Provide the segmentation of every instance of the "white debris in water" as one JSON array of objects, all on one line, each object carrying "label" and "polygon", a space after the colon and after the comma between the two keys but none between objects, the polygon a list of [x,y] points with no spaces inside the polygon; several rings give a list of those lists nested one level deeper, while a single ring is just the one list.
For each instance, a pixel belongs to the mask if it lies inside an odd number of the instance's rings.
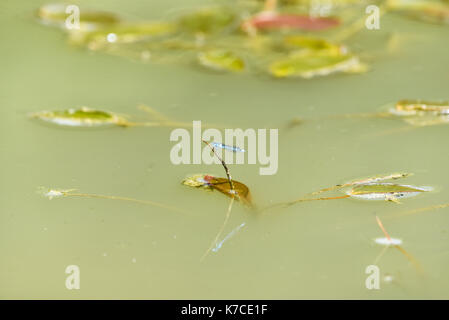
[{"label": "white debris in water", "polygon": [[45,193],[44,194],[45,198],[46,197],[50,200],[54,199],[52,198],[60,197],[64,196],[64,192],[62,191],[56,190],[52,190],[52,189]]},{"label": "white debris in water", "polygon": [[136,258],[133,258],[132,261],[132,263],[136,263],[137,262]]},{"label": "white debris in water", "polygon": [[389,246],[392,245],[401,245],[403,240],[394,238],[389,238],[383,237],[385,238],[377,238],[373,240],[377,243],[377,244]]},{"label": "white debris in water", "polygon": [[109,43],[113,43],[117,41],[117,35],[114,33],[109,33],[107,36],[107,40]]}]

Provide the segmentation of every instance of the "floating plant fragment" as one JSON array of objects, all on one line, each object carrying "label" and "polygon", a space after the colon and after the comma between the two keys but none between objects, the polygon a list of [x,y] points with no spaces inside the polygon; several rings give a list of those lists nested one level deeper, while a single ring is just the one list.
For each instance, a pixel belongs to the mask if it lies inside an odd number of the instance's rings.
[{"label": "floating plant fragment", "polygon": [[200,52],[197,56],[199,64],[205,67],[209,68],[213,70],[219,71],[242,72],[245,68],[245,64],[244,60],[237,55],[231,51],[227,50],[216,49],[203,52]]},{"label": "floating plant fragment", "polygon": [[74,189],[70,189],[66,190],[60,189],[48,188],[40,187],[37,192],[50,200],[54,198],[71,197],[94,198],[101,199],[116,200],[132,202],[142,204],[149,205],[166,209],[179,213],[185,214],[189,212],[187,212],[172,206],[152,201],[146,200],[141,200],[132,198],[117,196],[112,196],[96,194],[79,193]]},{"label": "floating plant fragment", "polygon": [[395,108],[390,109],[390,113],[395,116],[403,117],[405,122],[413,126],[429,126],[449,123],[449,102],[435,102],[416,100],[401,100],[396,103]]},{"label": "floating plant fragment", "polygon": [[203,174],[197,174],[190,176],[186,177],[182,182],[182,184],[193,187],[198,187],[207,189],[212,190],[216,190],[230,197],[234,197],[249,207],[253,207],[252,198],[248,187],[244,184],[236,180],[232,180],[234,190],[232,192],[229,182],[228,178],[223,178],[215,177],[211,175]]},{"label": "floating plant fragment", "polygon": [[332,118],[396,118],[405,122],[410,126],[398,129],[394,130],[396,132],[402,130],[409,130],[411,125],[413,127],[420,127],[444,124],[449,124],[449,102],[445,101],[439,101],[441,102],[407,99],[396,102],[395,104],[389,103],[382,107],[381,108],[382,112],[372,113],[365,113],[337,115],[332,116]]},{"label": "floating plant fragment", "polygon": [[89,32],[73,33],[71,36],[71,43],[86,45],[89,49],[96,50],[110,44],[123,44],[158,39],[171,35],[176,32],[177,28],[175,24],[167,22],[161,22],[156,21],[152,22],[128,23],[119,24],[108,28],[103,28]]},{"label": "floating plant fragment", "polygon": [[[390,237],[390,236],[387,232],[382,222],[378,216],[376,216],[376,220],[378,225],[384,234],[386,238],[377,238],[373,241],[378,244],[386,246],[387,248],[391,246],[397,249],[408,259],[410,263],[412,263],[418,272],[422,274],[423,270],[420,264],[413,256],[400,246],[402,244],[402,240]],[[376,259],[376,264],[385,251],[386,250],[382,251],[380,256]]]},{"label": "floating plant fragment", "polygon": [[[57,26],[66,29],[65,25],[66,21],[70,14],[66,12],[68,6],[64,4],[58,3],[52,4],[46,4],[39,8],[37,14],[41,21],[45,24]],[[115,14],[107,12],[88,10],[83,10],[80,16],[80,24],[82,28],[85,27],[84,29],[92,30],[100,26],[107,25],[109,26],[118,23],[120,20]]]},{"label": "floating plant fragment", "polygon": [[449,116],[449,102],[435,102],[419,100],[401,100],[396,103],[394,108],[390,109],[390,112],[395,115],[402,116],[429,115],[440,116]]},{"label": "floating plant fragment", "polygon": [[364,200],[381,200],[392,201],[398,203],[400,198],[406,198],[416,196],[424,192],[428,192],[434,189],[431,187],[419,187],[407,185],[403,185],[388,183],[370,183],[368,184],[361,184],[357,185],[347,192],[347,195],[353,198]]},{"label": "floating plant fragment", "polygon": [[442,209],[447,208],[449,207],[449,203],[443,203],[445,204],[431,205],[433,206],[423,207],[419,208],[410,210],[391,216],[391,218],[402,217],[408,215],[418,214],[421,213],[429,211]]},{"label": "floating plant fragment", "polygon": [[382,183],[377,181],[392,180],[403,178],[411,175],[407,173],[393,173],[395,174],[381,175],[352,181],[344,184],[340,184],[332,187],[322,189],[318,191],[308,194],[310,195],[314,195],[329,191],[337,190],[349,187],[353,187],[351,189],[347,190],[345,195],[339,196],[312,198],[302,197],[292,201],[273,204],[261,209],[264,210],[276,207],[287,207],[302,202],[329,200],[352,198],[364,200],[384,200],[399,203],[398,199],[416,196],[424,192],[428,192],[434,189],[431,187],[419,187],[408,185],[402,185],[390,183]]},{"label": "floating plant fragment", "polygon": [[303,51],[291,54],[288,58],[281,59],[272,63],[269,67],[270,74],[278,78],[295,77],[299,77],[308,79],[317,76],[325,76],[334,73],[342,72],[351,73],[363,72],[366,71],[366,67],[362,64],[360,62],[357,56],[347,53],[336,54],[325,50],[321,50],[317,51]]},{"label": "floating plant fragment", "polygon": [[291,35],[284,38],[284,45],[288,48],[307,50],[319,51],[323,52],[324,51],[330,54],[338,55],[347,53],[348,51],[346,47],[342,45],[333,43],[323,39],[306,36],[298,35]]},{"label": "floating plant fragment", "polygon": [[30,114],[30,117],[62,126],[81,127],[119,126],[126,127],[136,126],[159,127],[191,127],[190,123],[177,122],[164,117],[150,107],[144,106],[140,106],[141,109],[149,113],[154,117],[154,121],[148,122],[135,122],[127,120],[127,116],[123,116],[111,112],[94,109],[87,107],[71,108],[66,110],[50,111],[42,111]]},{"label": "floating plant fragment", "polygon": [[86,107],[82,107],[78,108],[73,108],[65,110],[55,111],[44,111],[33,113],[30,116],[44,121],[63,126],[87,127],[98,126],[113,125],[128,126],[129,122],[123,117],[110,112],[93,109]]},{"label": "floating plant fragment", "polygon": [[358,179],[354,180],[341,184],[336,185],[332,187],[322,189],[318,191],[311,193],[311,195],[314,195],[319,194],[323,192],[335,190],[356,185],[365,184],[376,183],[382,181],[391,180],[395,180],[405,178],[410,176],[414,174],[410,173],[398,172],[400,173],[385,174],[377,175],[366,178]]}]

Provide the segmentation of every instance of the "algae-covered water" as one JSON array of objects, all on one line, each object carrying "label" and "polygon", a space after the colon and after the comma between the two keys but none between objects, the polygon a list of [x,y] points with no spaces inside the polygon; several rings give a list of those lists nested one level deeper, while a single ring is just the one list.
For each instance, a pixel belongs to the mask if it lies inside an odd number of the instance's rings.
[{"label": "algae-covered water", "polygon": [[[449,54],[447,26],[425,23],[389,13],[382,17],[380,30],[363,30],[348,41],[349,46],[365,53],[361,57],[371,65],[366,74],[335,75],[310,79],[278,80],[264,75],[215,73],[201,70],[192,64],[169,64],[145,63],[69,46],[62,31],[37,23],[34,13],[44,1],[3,0],[0,5],[0,148],[1,152],[0,213],[0,298],[45,298],[78,299],[82,298],[159,299],[298,299],[302,298],[373,299],[449,298],[449,208],[408,215],[399,214],[415,209],[449,202],[448,125],[442,125],[397,131],[405,124],[392,119],[327,117],[351,113],[377,112],[382,105],[405,98],[433,100],[449,99]],[[410,172],[415,174],[403,181],[407,184],[434,187],[435,191],[402,201],[401,205],[390,202],[346,199],[300,203],[285,209],[271,210],[268,215],[255,214],[235,202],[225,234],[245,222],[245,227],[224,243],[221,249],[200,260],[223,223],[229,200],[223,194],[192,189],[181,184],[182,178],[191,173],[208,173],[225,176],[221,165],[173,165],[169,156],[174,143],[169,140],[172,128],[120,127],[91,129],[58,127],[32,120],[27,116],[30,112],[63,109],[84,105],[145,118],[135,106],[144,103],[180,121],[189,122],[193,120],[242,128],[279,128],[278,172],[274,175],[259,175],[259,165],[229,165],[233,178],[246,184],[250,189],[255,203],[261,206],[295,199],[315,190],[363,177],[392,172]],[[116,12],[132,18],[157,19],[209,3],[205,0],[91,1],[73,1],[82,6]],[[40,187],[75,189],[82,193],[109,195],[161,202],[183,209],[185,214],[147,205],[116,200],[70,197],[48,200],[35,191]],[[376,222],[377,215],[391,236],[403,240],[402,247],[414,258],[410,260],[393,247],[378,258],[384,248],[372,240],[384,236]],[[380,268],[380,290],[370,290],[365,287],[366,267],[374,263]],[[80,290],[67,290],[65,269],[74,264],[80,269]],[[290,120],[299,116],[305,121],[290,130],[284,130]],[[396,47],[388,52],[385,44],[393,37]]]}]

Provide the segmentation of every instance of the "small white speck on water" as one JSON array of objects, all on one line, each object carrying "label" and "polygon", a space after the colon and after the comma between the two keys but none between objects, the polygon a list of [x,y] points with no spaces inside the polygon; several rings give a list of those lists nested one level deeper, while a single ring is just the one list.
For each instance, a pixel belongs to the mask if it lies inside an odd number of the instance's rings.
[{"label": "small white speck on water", "polygon": [[43,229],[44,232],[48,231],[48,229],[49,228],[45,227]]},{"label": "small white speck on water", "polygon": [[177,236],[175,235],[173,235],[173,239],[177,240],[175,239],[177,239]]},{"label": "small white speck on water", "polygon": [[111,43],[113,43],[117,41],[117,35],[114,33],[109,33],[107,36],[107,41]]},{"label": "small white speck on water", "polygon": [[390,283],[393,282],[394,279],[392,275],[385,275],[383,278],[384,282]]},{"label": "small white speck on water", "polygon": [[402,244],[402,240],[401,239],[391,238],[392,239],[384,238],[377,238],[373,240],[377,243],[377,244],[389,246],[392,245],[398,245]]},{"label": "small white speck on water", "polygon": [[132,261],[132,263],[136,263],[137,262],[136,258],[133,258]]},{"label": "small white speck on water", "polygon": [[104,257],[108,256],[107,255],[107,253],[105,252],[101,255]]}]

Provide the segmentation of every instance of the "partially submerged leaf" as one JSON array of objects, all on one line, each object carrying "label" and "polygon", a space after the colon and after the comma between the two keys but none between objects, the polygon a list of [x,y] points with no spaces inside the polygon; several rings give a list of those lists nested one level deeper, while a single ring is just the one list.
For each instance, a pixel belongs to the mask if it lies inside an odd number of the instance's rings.
[{"label": "partially submerged leaf", "polygon": [[231,192],[231,189],[228,178],[223,178],[215,177],[210,175],[202,174],[197,174],[186,178],[181,182],[185,185],[195,187],[210,188],[214,189],[230,197],[233,197],[237,200],[239,200],[246,205],[253,207],[252,198],[248,187],[244,184],[238,181],[232,180],[233,185],[234,189],[234,193]]},{"label": "partially submerged leaf", "polygon": [[121,24],[108,28],[104,28],[88,32],[73,33],[71,36],[71,42],[74,43],[87,45],[91,49],[97,49],[109,44],[118,44],[131,43],[153,39],[171,35],[177,30],[176,25],[168,22],[159,22],[156,21],[152,22],[128,23]]},{"label": "partially submerged leaf", "polygon": [[147,112],[152,117],[151,121],[141,122],[129,121],[128,116],[86,107],[72,108],[64,110],[50,111],[42,111],[30,114],[30,117],[62,126],[85,127],[89,127],[108,126],[112,125],[126,127],[133,127],[137,126],[144,127],[158,127],[191,128],[191,123],[180,122],[169,119],[150,107],[141,105],[140,109]]},{"label": "partially submerged leaf", "polygon": [[245,62],[241,58],[231,51],[227,50],[219,50],[211,50],[199,53],[197,57],[199,62],[201,65],[214,70],[221,71],[242,72],[245,68]]},{"label": "partially submerged leaf", "polygon": [[449,102],[435,102],[419,100],[408,100],[404,99],[397,102],[394,108],[390,109],[390,113],[401,116],[428,115],[449,115]]},{"label": "partially submerged leaf", "polygon": [[364,178],[353,180],[345,183],[322,189],[312,193],[310,194],[314,195],[329,191],[340,189],[356,185],[365,184],[375,183],[377,182],[389,180],[395,180],[405,178],[410,176],[414,174],[412,173],[398,172],[397,173],[385,174],[381,174]]},{"label": "partially submerged leaf", "polygon": [[335,44],[323,39],[299,35],[291,35],[293,36],[288,36],[284,38],[284,42],[287,47],[291,47],[296,49],[300,49],[318,51],[325,51],[330,54],[334,54],[337,55],[346,53],[347,49],[343,46],[338,44]]},{"label": "partially submerged leaf", "polygon": [[403,198],[411,197],[419,195],[420,193],[432,191],[434,189],[431,187],[419,187],[408,185],[402,185],[390,183],[370,183],[366,184],[361,184],[354,186],[351,190],[347,191],[347,195],[354,198],[365,200],[379,200],[398,201],[398,199]]},{"label": "partially submerged leaf", "polygon": [[126,125],[127,121],[122,117],[113,113],[89,108],[87,107],[80,107],[80,108],[55,111],[43,111],[31,114],[31,117],[56,124],[64,126],[87,127],[95,126],[114,125]]},{"label": "partially submerged leaf", "polygon": [[269,67],[269,72],[274,76],[278,78],[293,77],[311,78],[315,76],[323,76],[339,72],[350,72],[361,66],[359,58],[351,54],[334,54],[324,50],[322,51],[309,51],[291,55],[289,58],[279,60],[272,63]]},{"label": "partially submerged leaf", "polygon": [[401,100],[396,103],[396,105],[388,110],[389,114],[393,116],[403,117],[405,122],[413,126],[419,127],[449,123],[449,102],[435,102],[419,100]]},{"label": "partially submerged leaf", "polygon": [[182,180],[182,184],[193,187],[211,188],[208,182],[205,178],[206,177],[210,176],[211,175],[203,174],[194,174],[196,175],[188,176]]},{"label": "partially submerged leaf", "polygon": [[338,26],[340,23],[339,19],[328,17],[312,17],[307,15],[289,14],[278,14],[269,12],[271,13],[264,13],[257,15],[246,22],[243,26],[244,29],[251,27],[257,30],[276,30],[285,29],[314,31],[332,28]]}]

